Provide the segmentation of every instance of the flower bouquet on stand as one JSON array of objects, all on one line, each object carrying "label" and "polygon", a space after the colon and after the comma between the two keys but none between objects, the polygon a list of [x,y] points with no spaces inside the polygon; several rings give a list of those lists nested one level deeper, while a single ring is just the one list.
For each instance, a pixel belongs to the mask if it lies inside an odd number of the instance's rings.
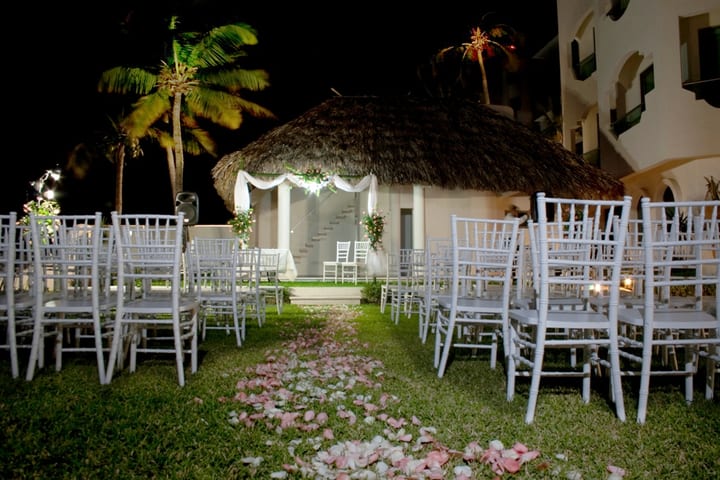
[{"label": "flower bouquet on stand", "polygon": [[377,275],[385,275],[387,267],[386,260],[382,245],[382,240],[385,224],[385,217],[380,210],[369,213],[364,213],[360,223],[365,229],[365,236],[370,243],[367,259],[367,267],[368,271],[373,277],[374,282]]},{"label": "flower bouquet on stand", "polygon": [[235,216],[228,221],[228,223],[234,233],[240,240],[241,248],[245,248],[249,245],[250,235],[252,231],[252,226],[255,222],[252,207],[247,210],[236,210]]}]

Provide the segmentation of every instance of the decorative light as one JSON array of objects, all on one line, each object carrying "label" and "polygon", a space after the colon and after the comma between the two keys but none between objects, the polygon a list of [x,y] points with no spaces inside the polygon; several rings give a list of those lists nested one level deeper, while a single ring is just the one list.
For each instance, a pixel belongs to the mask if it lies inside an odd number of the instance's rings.
[{"label": "decorative light", "polygon": [[40,178],[29,183],[36,192],[38,197],[51,200],[55,198],[55,193],[54,189],[55,185],[61,178],[61,172],[59,168],[57,168],[50,170],[46,170]]}]

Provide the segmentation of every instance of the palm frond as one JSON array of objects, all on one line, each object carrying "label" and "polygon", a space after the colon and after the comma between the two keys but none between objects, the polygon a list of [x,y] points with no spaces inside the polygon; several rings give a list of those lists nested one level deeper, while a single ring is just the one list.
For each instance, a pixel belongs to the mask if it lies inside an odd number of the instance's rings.
[{"label": "palm frond", "polygon": [[208,71],[204,70],[198,71],[196,78],[202,82],[220,87],[234,93],[244,90],[255,91],[260,91],[270,86],[268,71],[258,69],[252,70],[238,68],[236,69],[229,69]]},{"label": "palm frond", "polygon": [[98,91],[101,92],[126,94],[131,93],[142,95],[146,95],[156,87],[158,78],[157,75],[145,69],[136,67],[114,67],[103,72],[98,83]]},{"label": "palm frond", "polygon": [[140,138],[146,135],[151,126],[163,117],[170,108],[170,100],[165,91],[157,91],[155,93],[141,97],[133,106],[133,110],[122,122],[123,127],[127,130],[129,135]]},{"label": "palm frond", "polygon": [[184,138],[184,147],[187,152],[192,155],[200,155],[204,153],[208,153],[214,157],[217,157],[217,144],[211,137],[208,131],[201,128],[194,128],[190,129],[184,130],[187,134]]},{"label": "palm frond", "polygon": [[221,67],[232,63],[240,56],[244,56],[243,47],[257,44],[258,42],[255,30],[244,24],[231,24],[213,28],[208,32],[200,37],[197,43],[192,44],[192,48],[187,58],[187,63],[200,68]]}]

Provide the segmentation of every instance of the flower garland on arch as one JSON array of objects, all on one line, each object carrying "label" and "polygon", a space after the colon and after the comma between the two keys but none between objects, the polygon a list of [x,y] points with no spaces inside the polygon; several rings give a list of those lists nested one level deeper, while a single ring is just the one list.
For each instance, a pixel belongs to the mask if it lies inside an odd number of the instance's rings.
[{"label": "flower garland on arch", "polygon": [[[282,174],[272,180],[268,181],[262,180],[254,177],[244,170],[239,170],[237,174],[234,191],[234,198],[235,210],[248,210],[250,207],[250,192],[248,182],[257,188],[265,190],[273,188],[281,184],[286,180],[289,180],[297,185],[302,186],[298,176],[294,174]],[[346,192],[359,192],[369,188],[368,199],[368,211],[374,212],[376,208],[378,183],[377,185],[377,177],[371,173],[360,180],[357,184],[353,185],[342,179],[338,174],[333,174],[330,178],[330,183],[337,188]]]}]

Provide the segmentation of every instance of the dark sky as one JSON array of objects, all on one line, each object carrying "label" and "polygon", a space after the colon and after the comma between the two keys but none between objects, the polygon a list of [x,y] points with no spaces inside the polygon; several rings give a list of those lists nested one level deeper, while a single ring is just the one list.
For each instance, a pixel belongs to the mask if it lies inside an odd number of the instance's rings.
[{"label": "dark sky", "polygon": [[[3,210],[20,209],[27,199],[29,182],[56,165],[64,166],[75,145],[90,141],[93,133],[104,127],[110,103],[106,94],[95,93],[101,71],[120,64],[156,64],[163,56],[162,41],[170,14],[177,13],[186,26],[198,31],[236,21],[245,22],[257,30],[260,44],[248,50],[252,64],[269,72],[272,87],[251,99],[271,109],[280,119],[276,122],[249,120],[239,131],[220,134],[220,155],[241,147],[271,127],[284,123],[334,95],[332,88],[344,95],[408,95],[417,85],[416,68],[440,48],[468,41],[470,29],[479,24],[483,15],[493,11],[493,23],[506,22],[526,35],[528,51],[537,51],[557,34],[555,0],[480,0],[473,2],[440,1],[426,6],[413,2],[401,7],[394,2],[323,3],[305,2],[230,2],[225,0],[141,1],[104,2],[54,2],[39,9],[29,2],[5,22],[22,27],[19,35],[6,24],[5,43],[11,51],[5,67],[6,101],[15,106],[9,110],[10,130],[5,137],[18,153],[6,159],[6,172],[12,163],[14,173],[5,175],[11,186],[1,190],[0,206]],[[129,163],[126,170],[125,211],[173,210],[164,156],[148,148],[145,157]],[[64,178],[64,211],[111,211],[113,196],[112,166],[100,161],[85,178]],[[200,193],[200,223],[223,223],[229,214],[212,187],[210,172],[215,159],[209,156],[186,159],[185,190]]]}]

